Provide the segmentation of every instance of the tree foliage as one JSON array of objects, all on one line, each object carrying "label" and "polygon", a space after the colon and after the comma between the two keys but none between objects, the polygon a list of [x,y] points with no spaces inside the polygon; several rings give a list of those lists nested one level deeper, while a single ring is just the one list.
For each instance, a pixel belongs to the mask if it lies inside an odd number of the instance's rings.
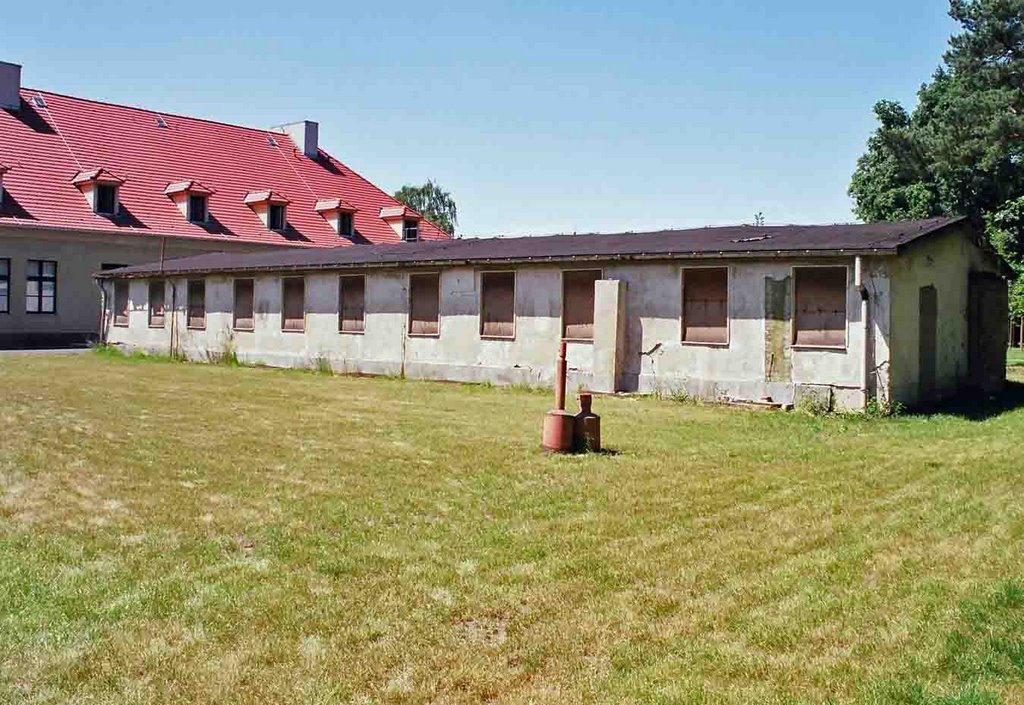
[{"label": "tree foliage", "polygon": [[1005,204],[1001,209],[987,217],[987,233],[992,243],[1000,254],[1013,266],[1017,276],[1010,290],[1010,312],[1015,317],[1024,317],[1024,197],[1019,197]]},{"label": "tree foliage", "polygon": [[395,199],[418,212],[449,235],[454,235],[457,224],[457,207],[452,195],[430,179],[429,180],[421,186],[405,185],[393,195]]},{"label": "tree foliage", "polygon": [[880,125],[869,140],[867,151],[859,160],[849,188],[858,217],[866,221],[929,217],[941,215],[967,215],[980,225],[1014,199],[1024,196],[1024,0],[951,0],[950,15],[963,29],[951,38],[942,65],[918,92],[918,104],[911,114],[893,101],[880,101],[874,108]]}]

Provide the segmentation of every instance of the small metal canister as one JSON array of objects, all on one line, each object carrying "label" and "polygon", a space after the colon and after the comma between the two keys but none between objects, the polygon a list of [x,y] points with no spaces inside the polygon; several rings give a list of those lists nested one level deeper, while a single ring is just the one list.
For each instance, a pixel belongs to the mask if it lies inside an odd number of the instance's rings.
[{"label": "small metal canister", "polygon": [[592,412],[592,394],[585,392],[579,393],[580,413],[575,416],[573,435],[573,451],[578,452],[601,452],[601,444],[600,417]]}]

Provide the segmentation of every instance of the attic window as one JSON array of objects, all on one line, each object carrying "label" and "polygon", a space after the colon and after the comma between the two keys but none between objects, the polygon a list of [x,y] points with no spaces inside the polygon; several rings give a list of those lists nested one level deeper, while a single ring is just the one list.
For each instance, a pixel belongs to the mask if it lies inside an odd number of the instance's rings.
[{"label": "attic window", "polygon": [[407,242],[416,242],[419,238],[419,221],[414,219],[405,219],[403,223],[403,234],[402,239]]},{"label": "attic window", "polygon": [[321,215],[340,236],[350,238],[354,237],[354,213],[356,209],[353,205],[341,198],[318,199],[315,205],[316,212]]},{"label": "attic window", "polygon": [[353,213],[349,212],[341,212],[339,215],[339,219],[338,223],[339,235],[346,237],[352,237],[354,233],[354,222]]},{"label": "attic window", "polygon": [[194,193],[189,195],[188,202],[188,220],[193,223],[206,223],[208,212],[207,205],[207,196],[202,194],[196,194]]},{"label": "attic window", "polygon": [[281,204],[276,204],[270,203],[268,210],[268,226],[269,230],[282,231],[286,229],[286,206]]},{"label": "attic window", "polygon": [[117,214],[119,209],[119,187],[126,181],[103,168],[99,168],[90,170],[78,172],[72,180],[72,184],[81,191],[86,198],[94,213],[106,216],[112,216]]},{"label": "attic window", "polygon": [[94,211],[98,214],[105,215],[115,215],[117,207],[117,187],[111,184],[97,183],[96,187]]}]

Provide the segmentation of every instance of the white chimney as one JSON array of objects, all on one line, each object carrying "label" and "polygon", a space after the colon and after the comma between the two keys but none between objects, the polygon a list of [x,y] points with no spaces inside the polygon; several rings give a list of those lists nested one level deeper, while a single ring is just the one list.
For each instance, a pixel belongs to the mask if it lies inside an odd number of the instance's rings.
[{"label": "white chimney", "polygon": [[305,156],[315,160],[318,156],[318,123],[306,120],[277,126],[270,129],[288,135]]},{"label": "white chimney", "polygon": [[0,61],[0,109],[9,109],[18,110],[20,106],[21,73],[22,67],[16,64]]}]

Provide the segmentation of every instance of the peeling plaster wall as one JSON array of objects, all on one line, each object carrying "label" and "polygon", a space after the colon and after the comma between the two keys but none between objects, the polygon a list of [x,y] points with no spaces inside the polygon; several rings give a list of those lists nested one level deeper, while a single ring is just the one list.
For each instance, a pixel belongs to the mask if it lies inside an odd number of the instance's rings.
[{"label": "peeling plaster wall", "polygon": [[[726,348],[681,343],[681,262],[608,263],[602,278],[621,281],[624,323],[609,315],[596,317],[595,343],[569,343],[570,389],[609,379],[605,360],[614,358],[620,391],[684,393],[705,398],[760,399],[767,396],[778,402],[793,403],[804,397],[824,397],[839,407],[859,408],[864,327],[860,317],[860,296],[853,286],[853,257],[828,260],[776,259],[694,263],[729,267],[730,337]],[[407,336],[408,270],[367,270],[364,334],[337,332],[338,273],[310,273],[306,279],[307,312],[305,333],[281,331],[281,278],[276,275],[255,278],[256,321],[254,332],[231,331],[232,279],[212,276],[207,282],[207,326],[203,332],[185,329],[185,281],[176,279],[178,311],[173,328],[147,329],[146,281],[132,281],[130,292],[132,314],[129,328],[109,328],[109,342],[166,354],[175,335],[177,349],[196,360],[233,352],[243,361],[289,367],[310,367],[328,363],[336,372],[405,375],[425,378],[550,386],[561,326],[561,267],[552,266],[516,266],[515,340],[482,340],[479,335],[480,270],[468,267],[447,268],[441,274],[440,336],[412,337]],[[839,264],[850,269],[847,297],[847,346],[843,351],[792,348],[793,266]],[[888,398],[890,275],[884,258],[865,258],[865,277],[871,296],[871,368],[878,367],[870,390]],[[768,374],[768,362],[775,347],[785,352],[783,361]],[[597,380],[592,376],[596,357],[600,368]],[[766,319],[766,310],[775,310],[775,322]],[[618,346],[615,350],[595,350],[595,346]]]},{"label": "peeling plaster wall", "polygon": [[936,394],[939,399],[954,396],[968,379],[969,369],[968,311],[969,307],[969,272],[999,272],[995,257],[975,245],[969,230],[961,229],[941,234],[911,245],[905,256],[892,259],[888,266],[893,283],[891,376],[893,400],[910,406],[921,401],[919,381],[920,329],[919,300],[921,287],[932,286],[936,288],[938,309],[936,359]]}]

